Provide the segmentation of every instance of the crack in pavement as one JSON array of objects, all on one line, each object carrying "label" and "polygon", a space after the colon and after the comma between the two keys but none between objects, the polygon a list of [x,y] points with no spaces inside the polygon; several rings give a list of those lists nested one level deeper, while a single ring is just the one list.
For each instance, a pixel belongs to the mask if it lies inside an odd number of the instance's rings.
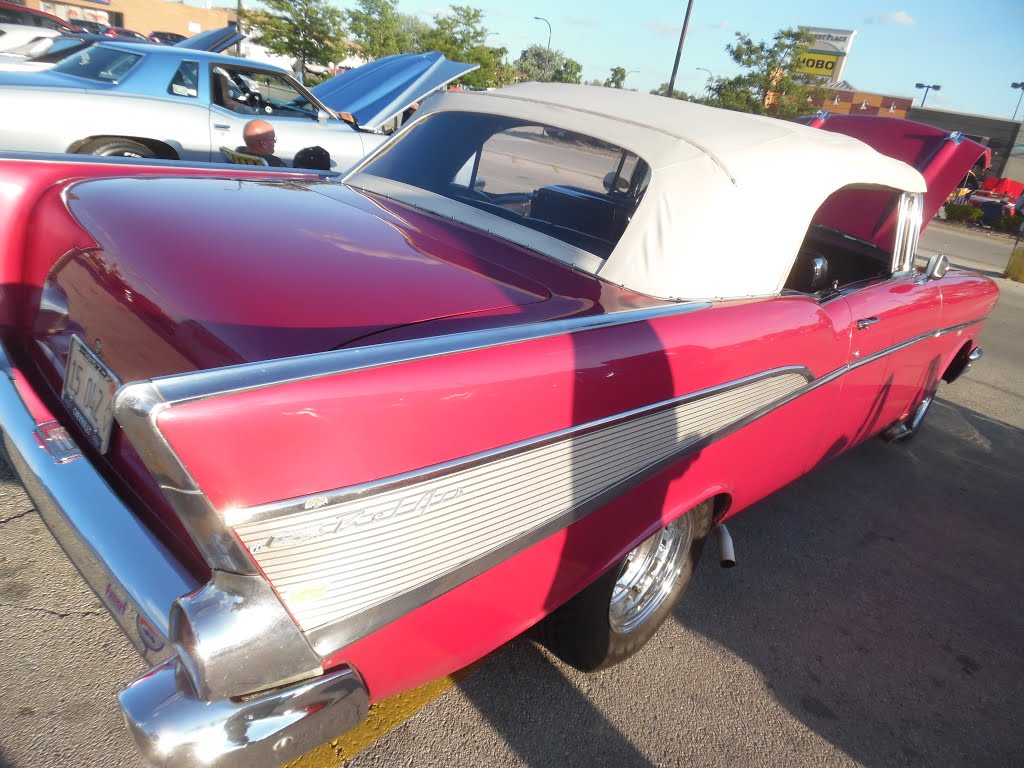
[{"label": "crack in pavement", "polygon": [[0,525],[3,525],[7,523],[25,516],[31,514],[35,513],[36,509],[32,508],[25,511],[18,513],[6,518],[0,519]]},{"label": "crack in pavement", "polygon": [[0,602],[0,607],[9,608],[18,611],[22,611],[32,613],[39,613],[52,616],[63,619],[73,616],[78,617],[101,616],[107,615],[105,611],[71,611],[64,613],[44,608],[26,607],[9,603]]}]

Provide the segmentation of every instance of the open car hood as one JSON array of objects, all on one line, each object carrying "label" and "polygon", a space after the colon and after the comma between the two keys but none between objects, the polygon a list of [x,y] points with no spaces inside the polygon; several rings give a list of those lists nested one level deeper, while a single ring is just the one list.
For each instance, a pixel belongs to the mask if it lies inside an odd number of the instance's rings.
[{"label": "open car hood", "polygon": [[[824,112],[796,120],[810,126],[847,135],[860,140],[883,154],[905,162],[920,172],[927,182],[923,208],[922,231],[950,194],[973,167],[980,163],[986,169],[992,160],[990,149],[957,133],[904,119],[879,116],[835,115]],[[833,219],[827,223],[856,236],[869,240],[884,248],[889,248],[894,230],[896,211],[887,207],[874,217],[865,216],[863,211],[849,210],[849,221]]]},{"label": "open car hood", "polygon": [[327,106],[336,111],[351,114],[362,128],[374,130],[432,92],[446,85],[461,76],[478,68],[479,64],[470,64],[451,61],[438,51],[422,54],[400,54],[379,59],[339,75],[310,89],[314,96]]},{"label": "open car hood", "polygon": [[245,39],[246,35],[242,34],[234,23],[228,26],[199,33],[173,45],[175,47],[220,53]]}]

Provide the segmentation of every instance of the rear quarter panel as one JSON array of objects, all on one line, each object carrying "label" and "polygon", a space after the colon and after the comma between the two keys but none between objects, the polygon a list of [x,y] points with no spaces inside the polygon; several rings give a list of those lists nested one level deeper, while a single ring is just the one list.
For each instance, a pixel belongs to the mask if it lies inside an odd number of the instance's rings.
[{"label": "rear quarter panel", "polygon": [[[320,494],[470,457],[781,368],[806,367],[809,376],[820,376],[844,365],[848,344],[815,302],[799,297],[725,303],[687,314],[347,372],[188,401],[160,413],[159,429],[213,505],[231,521],[244,521],[253,507],[306,497],[306,509],[317,509]],[[736,512],[805,472],[830,455],[831,437],[822,426],[840,387],[838,381],[817,388],[676,461],[595,511],[511,555],[375,632],[335,652],[319,645],[327,667],[346,660],[357,664],[376,700],[459,668],[533,624],[614,563],[646,536],[706,497],[722,494],[722,511]],[[352,591],[380,576],[373,567],[358,579],[359,566],[345,564],[348,553],[376,551],[386,569],[394,539],[375,540],[372,528],[361,529],[344,555],[328,562],[347,580],[298,590]],[[530,491],[540,500],[559,484],[553,476]],[[421,550],[449,545],[445,536],[420,540]],[[310,542],[309,557],[322,557],[327,541]],[[300,568],[304,550],[298,547],[285,553]],[[290,585],[278,578],[276,585],[288,605]],[[301,625],[308,613],[293,601],[291,605]],[[522,500],[508,496],[509,513]],[[585,479],[571,475],[572,491]],[[412,637],[418,653],[407,653]]]}]

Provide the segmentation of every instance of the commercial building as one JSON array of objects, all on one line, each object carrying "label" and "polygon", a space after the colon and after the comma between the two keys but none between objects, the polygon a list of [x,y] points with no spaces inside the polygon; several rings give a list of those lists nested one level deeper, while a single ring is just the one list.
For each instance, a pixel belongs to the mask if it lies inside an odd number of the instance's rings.
[{"label": "commercial building", "polygon": [[207,8],[162,0],[24,0],[20,4],[50,13],[74,23],[78,19],[92,21],[114,27],[124,27],[146,35],[153,31],[172,32],[190,36],[202,31],[223,27],[236,19],[235,9],[211,7]]}]

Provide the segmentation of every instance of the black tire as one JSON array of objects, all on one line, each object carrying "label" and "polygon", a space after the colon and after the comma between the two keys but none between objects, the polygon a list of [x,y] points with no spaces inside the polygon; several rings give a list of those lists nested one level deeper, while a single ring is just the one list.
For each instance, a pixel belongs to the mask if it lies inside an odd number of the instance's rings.
[{"label": "black tire", "polygon": [[156,157],[156,153],[150,147],[129,139],[114,137],[95,140],[88,142],[79,149],[77,153],[99,156],[108,156],[150,158]]},{"label": "black tire", "polygon": [[[546,618],[538,628],[538,639],[562,660],[579,670],[587,672],[601,670],[623,661],[641,649],[676,607],[691,580],[712,523],[713,505],[709,499],[687,512],[676,521],[654,535],[619,563]],[[626,591],[619,580],[626,576],[632,558],[661,537],[661,543],[674,525],[687,525],[690,530],[687,547],[673,559],[672,576],[666,574],[661,583],[666,584],[671,580],[671,587],[661,595],[647,613],[641,612],[635,623],[623,624],[620,617],[612,619],[612,599]]]}]

